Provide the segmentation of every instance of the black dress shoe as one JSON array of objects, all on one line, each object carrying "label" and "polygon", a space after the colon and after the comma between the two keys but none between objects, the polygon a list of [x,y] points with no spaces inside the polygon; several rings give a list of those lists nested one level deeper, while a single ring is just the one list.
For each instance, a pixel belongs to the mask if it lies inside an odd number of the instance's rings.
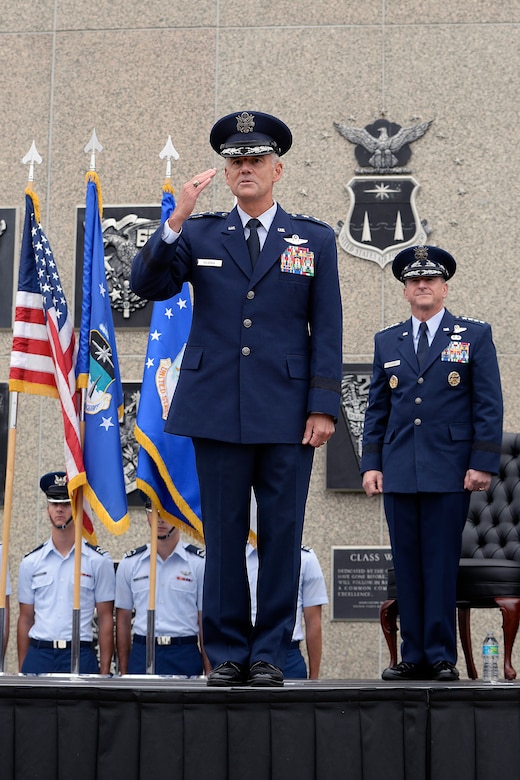
[{"label": "black dress shoe", "polygon": [[207,681],[207,686],[217,686],[222,687],[245,684],[246,680],[246,669],[241,665],[232,661],[226,661],[217,666],[208,674]]},{"label": "black dress shoe", "polygon": [[253,686],[283,686],[284,682],[283,673],[281,669],[265,661],[256,661],[251,667],[249,671],[249,675],[247,680],[247,684]]},{"label": "black dress shoe", "polygon": [[422,680],[429,679],[430,675],[425,672],[425,668],[422,665],[405,662],[400,662],[399,664],[385,669],[382,674],[382,679],[387,681],[414,680]]},{"label": "black dress shoe", "polygon": [[447,682],[459,680],[459,673],[454,664],[446,661],[440,661],[433,665],[431,679],[435,681]]}]

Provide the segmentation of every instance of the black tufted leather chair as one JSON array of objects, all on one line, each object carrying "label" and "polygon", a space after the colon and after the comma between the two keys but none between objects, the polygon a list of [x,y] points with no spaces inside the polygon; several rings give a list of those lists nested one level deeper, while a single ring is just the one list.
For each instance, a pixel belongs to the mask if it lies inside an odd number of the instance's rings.
[{"label": "black tufted leather chair", "polygon": [[[504,641],[504,675],[507,680],[516,679],[516,672],[511,663],[512,648],[518,631],[520,616],[520,434],[504,433],[500,463],[500,473],[492,479],[489,491],[472,493],[467,521],[463,533],[461,558],[459,568],[457,591],[458,620],[461,642],[465,657],[468,676],[475,680],[478,676],[473,657],[470,626],[470,608],[498,607],[502,612]],[[397,663],[397,621],[398,607],[394,573],[391,569],[388,574],[388,598],[380,608],[380,622],[390,653],[390,665]]]}]

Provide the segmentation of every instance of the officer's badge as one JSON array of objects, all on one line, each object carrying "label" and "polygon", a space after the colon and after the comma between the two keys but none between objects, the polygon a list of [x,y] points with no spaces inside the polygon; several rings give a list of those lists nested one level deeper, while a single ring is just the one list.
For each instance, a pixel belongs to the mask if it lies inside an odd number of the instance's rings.
[{"label": "officer's badge", "polygon": [[448,376],[448,384],[453,387],[455,387],[459,385],[461,380],[460,374],[456,371],[452,371]]},{"label": "officer's badge", "polygon": [[392,375],[389,380],[389,385],[391,389],[396,389],[398,386],[398,377],[394,375]]}]

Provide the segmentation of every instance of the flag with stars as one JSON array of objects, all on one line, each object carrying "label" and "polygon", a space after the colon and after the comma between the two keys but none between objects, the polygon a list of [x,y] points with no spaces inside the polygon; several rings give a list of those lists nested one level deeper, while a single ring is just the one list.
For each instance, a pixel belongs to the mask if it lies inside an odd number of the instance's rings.
[{"label": "flag with stars", "polygon": [[104,265],[104,249],[100,210],[101,198],[99,180],[96,173],[91,171],[87,176],[82,302],[82,309],[77,366],[78,387],[83,388],[84,424],[83,456],[87,480],[84,493],[92,507],[109,531],[115,534],[125,533],[129,526],[129,521],[123,467],[119,419],[122,415],[123,398],[112,315]]},{"label": "flag with stars", "polygon": [[[181,362],[191,325],[192,309],[189,286],[184,284],[181,292],[167,300],[155,302],[152,314],[135,434],[140,446],[137,469],[136,484],[155,503],[164,519],[175,525],[198,541],[203,543],[199,489],[193,444],[190,438],[164,433],[164,426],[170,405],[173,401]],[[173,191],[168,184],[163,189],[161,222],[165,221],[175,207]]]},{"label": "flag with stars", "polygon": [[[59,398],[61,406],[64,428],[64,455],[69,491],[72,500],[78,487],[84,484],[86,479],[81,446],[75,368],[77,348],[72,321],[51,247],[40,223],[39,204],[36,194],[27,188],[25,217],[20,262],[9,379],[9,390],[13,391]],[[88,512],[83,513],[84,534],[88,540],[95,543],[95,534]]]}]

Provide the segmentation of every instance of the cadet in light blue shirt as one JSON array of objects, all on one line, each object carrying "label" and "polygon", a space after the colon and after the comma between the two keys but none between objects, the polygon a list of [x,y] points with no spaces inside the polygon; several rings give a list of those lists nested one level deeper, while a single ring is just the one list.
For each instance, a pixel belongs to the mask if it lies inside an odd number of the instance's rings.
[{"label": "cadet in light blue shirt", "polygon": [[[205,562],[201,549],[181,542],[179,529],[168,523],[159,515],[158,519],[156,588],[155,599],[155,673],[165,675],[199,676],[211,668],[203,653],[201,631],[202,595]],[[144,674],[146,670],[146,641],[150,583],[150,544],[146,544],[125,554],[118,566],[116,577],[116,639],[119,667],[122,674]],[[149,525],[151,518],[151,503],[147,500],[147,510]],[[132,629],[132,611],[135,606],[135,617]]]},{"label": "cadet in light blue shirt", "polygon": [[[75,531],[65,472],[51,472],[40,479],[40,486],[47,497],[48,513],[52,528],[50,538],[23,558],[19,569],[18,592],[20,610],[18,624],[18,656],[20,672],[28,673],[70,672],[74,583],[74,553]],[[81,565],[80,622],[80,673],[109,673],[113,654],[113,606],[115,591],[115,577],[113,561],[107,552],[82,540]],[[92,624],[95,608],[97,612],[99,632],[100,666],[94,653]]]}]

